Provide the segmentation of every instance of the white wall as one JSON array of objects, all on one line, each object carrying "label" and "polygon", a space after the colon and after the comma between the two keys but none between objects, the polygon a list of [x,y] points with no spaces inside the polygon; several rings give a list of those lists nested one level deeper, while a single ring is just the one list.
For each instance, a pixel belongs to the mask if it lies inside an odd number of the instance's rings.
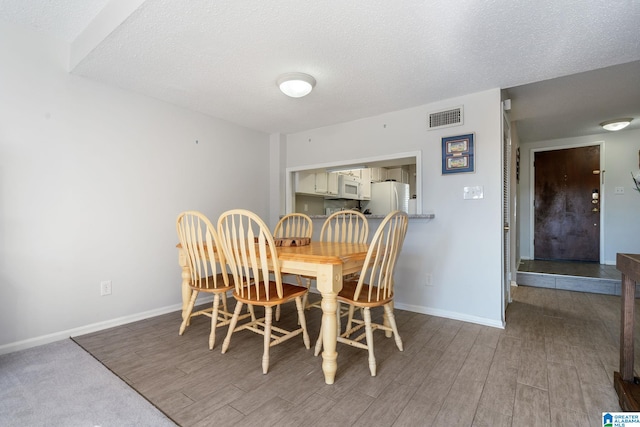
[{"label": "white wall", "polygon": [[[432,220],[412,219],[396,273],[396,307],[495,326],[502,326],[501,305],[501,180],[501,125],[500,91],[496,89],[338,125],[287,135],[287,167],[347,161],[402,152],[422,150],[423,183],[423,212],[434,212],[436,217]],[[475,132],[476,144],[476,173],[442,176],[441,171],[441,137]],[[464,104],[464,126],[427,131],[427,113]],[[463,186],[484,186],[484,200],[463,200]],[[432,274],[432,286],[425,286],[426,274]],[[378,222],[371,224],[374,231]]]},{"label": "white wall", "polygon": [[[181,274],[177,264],[175,220],[179,211],[199,209],[214,220],[226,209],[243,206],[267,217],[269,212],[269,136],[138,95],[104,86],[66,73],[68,45],[0,23],[0,210],[0,353],[69,336],[70,332],[89,329],[149,312],[179,308]],[[101,280],[112,280],[113,294],[104,298],[98,294]]]},{"label": "white wall", "polygon": [[[604,230],[604,264],[615,265],[616,253],[640,253],[640,223],[638,219],[640,212],[640,195],[634,188],[630,172],[639,173],[640,130],[623,130],[616,132],[609,132],[590,136],[543,141],[521,145],[521,169],[519,189],[519,216],[520,251],[522,259],[531,259],[533,255],[530,250],[532,238],[530,205],[531,207],[531,162],[533,149],[578,146],[603,142],[604,152],[604,164],[600,166],[604,171],[605,184],[601,197],[603,201],[604,219],[601,225]],[[625,193],[621,195],[614,194],[614,187],[624,187]]]}]

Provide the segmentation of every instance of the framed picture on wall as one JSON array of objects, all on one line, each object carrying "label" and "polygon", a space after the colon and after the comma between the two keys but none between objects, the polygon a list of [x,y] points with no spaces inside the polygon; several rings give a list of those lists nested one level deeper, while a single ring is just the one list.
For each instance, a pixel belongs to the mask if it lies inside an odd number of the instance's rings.
[{"label": "framed picture on wall", "polygon": [[475,172],[474,163],[474,133],[462,135],[442,138],[442,174],[447,174],[471,172]]}]

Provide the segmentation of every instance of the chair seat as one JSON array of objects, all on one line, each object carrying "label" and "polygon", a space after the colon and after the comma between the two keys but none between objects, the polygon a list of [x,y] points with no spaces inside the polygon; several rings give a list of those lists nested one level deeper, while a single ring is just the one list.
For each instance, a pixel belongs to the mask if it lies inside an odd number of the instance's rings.
[{"label": "chair seat", "polygon": [[340,301],[359,307],[377,307],[385,305],[393,300],[393,292],[386,298],[374,301],[367,301],[366,298],[371,288],[371,294],[376,295],[378,291],[377,287],[364,283],[360,293],[360,299],[356,301],[354,297],[358,282],[358,281],[348,280],[343,283],[343,288],[339,293],[337,299]]},{"label": "chair seat", "polygon": [[267,301],[264,282],[260,283],[259,288],[260,298],[256,295],[255,288],[252,289],[251,298],[247,297],[246,290],[244,296],[240,295],[237,291],[234,291],[233,296],[239,301],[245,304],[268,306],[275,306],[291,300],[295,298],[304,296],[309,291],[305,287],[282,283],[283,297],[278,299],[277,292],[277,284],[273,281],[269,281],[269,293],[270,297]]},{"label": "chair seat", "polygon": [[215,293],[222,293],[234,289],[234,285],[232,284],[224,287],[224,282],[223,273],[217,274],[215,279],[218,286],[217,288],[206,288],[207,281],[208,283],[213,284],[214,277],[210,276],[207,278],[203,278],[199,280],[199,284],[195,284],[191,283],[189,285],[191,289],[196,290],[200,292]]}]

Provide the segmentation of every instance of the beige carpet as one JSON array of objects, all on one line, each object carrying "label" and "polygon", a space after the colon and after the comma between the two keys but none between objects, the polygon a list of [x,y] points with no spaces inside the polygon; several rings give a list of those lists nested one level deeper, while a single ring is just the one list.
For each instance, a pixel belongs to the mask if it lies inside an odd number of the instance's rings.
[{"label": "beige carpet", "polygon": [[155,407],[70,339],[0,356],[0,426],[116,426],[120,427],[131,426],[176,426],[173,422]]}]

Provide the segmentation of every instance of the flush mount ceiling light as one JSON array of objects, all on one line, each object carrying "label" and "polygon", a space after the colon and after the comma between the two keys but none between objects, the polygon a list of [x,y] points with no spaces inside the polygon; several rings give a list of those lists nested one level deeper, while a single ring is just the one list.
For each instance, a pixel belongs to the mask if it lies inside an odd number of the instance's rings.
[{"label": "flush mount ceiling light", "polygon": [[282,75],[278,78],[277,83],[281,91],[286,95],[295,98],[299,98],[305,96],[311,92],[317,81],[311,76],[303,73],[299,73],[287,73]]},{"label": "flush mount ceiling light", "polygon": [[600,127],[601,126],[605,129],[611,131],[617,131],[622,129],[629,125],[632,120],[632,118],[619,118],[621,119],[616,119],[607,121],[600,123]]}]

